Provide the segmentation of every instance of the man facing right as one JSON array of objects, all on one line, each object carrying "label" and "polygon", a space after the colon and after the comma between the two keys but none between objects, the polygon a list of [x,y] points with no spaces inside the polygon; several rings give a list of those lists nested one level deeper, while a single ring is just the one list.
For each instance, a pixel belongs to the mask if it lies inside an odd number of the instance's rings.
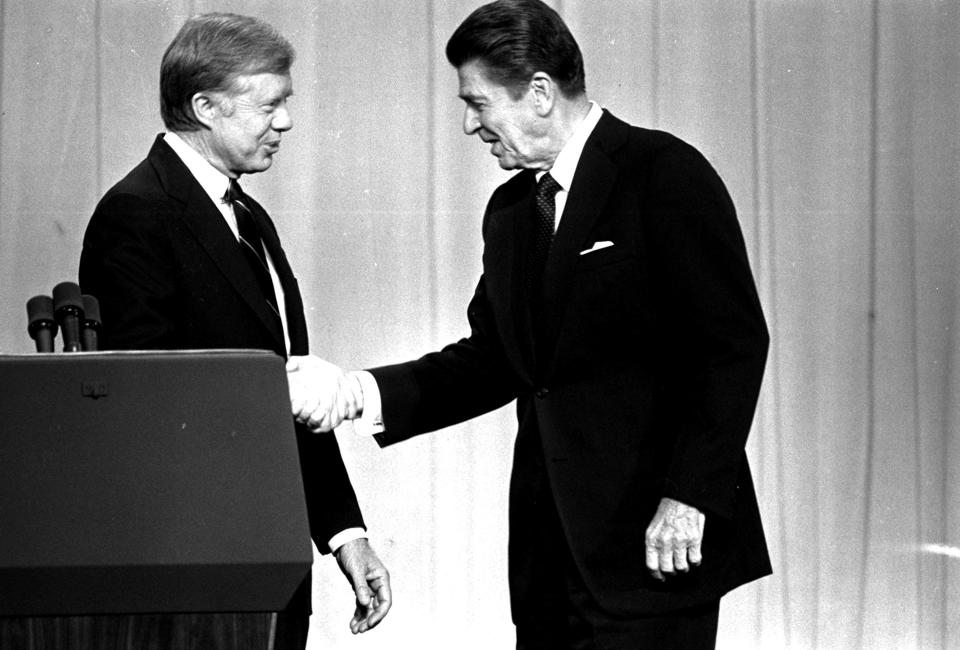
[{"label": "man facing right", "polygon": [[[355,374],[363,386],[363,418],[383,421],[379,444],[389,444],[460,422],[517,399],[518,427],[510,492],[509,578],[518,649],[710,648],[715,645],[720,597],[731,589],[770,573],[771,569],[745,450],[766,359],[768,336],[734,208],[721,179],[698,151],[669,134],[629,126],[587,99],[580,49],[558,14],[538,0],[499,0],[475,10],[452,35],[445,52],[458,74],[466,134],[479,136],[504,169],[521,170],[492,194],[484,219],[483,274],[468,309],[471,336],[418,360]],[[290,361],[292,399],[296,416],[318,429],[337,425],[332,397],[309,393],[315,358]]]}]

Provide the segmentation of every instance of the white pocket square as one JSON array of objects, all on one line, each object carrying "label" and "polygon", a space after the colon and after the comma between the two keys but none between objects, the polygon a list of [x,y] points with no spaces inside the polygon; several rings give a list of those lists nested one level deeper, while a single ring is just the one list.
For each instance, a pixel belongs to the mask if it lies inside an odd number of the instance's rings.
[{"label": "white pocket square", "polygon": [[578,255],[583,255],[597,251],[606,248],[613,246],[615,244],[611,241],[596,241],[591,248],[581,251]]}]

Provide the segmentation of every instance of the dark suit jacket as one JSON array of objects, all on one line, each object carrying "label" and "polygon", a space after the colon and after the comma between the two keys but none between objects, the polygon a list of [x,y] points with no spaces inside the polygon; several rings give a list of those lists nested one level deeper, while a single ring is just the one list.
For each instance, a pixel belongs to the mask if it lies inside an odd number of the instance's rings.
[{"label": "dark suit jacket", "polygon": [[[510,575],[514,612],[540,596],[527,568],[538,552],[532,523],[538,486],[548,483],[570,552],[589,590],[607,611],[626,615],[667,611],[704,602],[771,571],[755,495],[744,450],[762,378],[769,340],[733,204],[716,172],[696,150],[669,134],[632,127],[605,112],[583,150],[544,272],[544,325],[534,333],[524,284],[535,178],[531,171],[520,172],[493,193],[484,218],[483,274],[468,309],[471,336],[416,361],[372,370],[382,392],[385,433],[378,438],[385,445],[473,417],[517,398],[518,426],[510,500]],[[660,584],[645,569],[644,532],[664,495],[695,506],[706,513],[702,568]],[[614,245],[583,255],[578,253],[607,240]]]},{"label": "dark suit jacket", "polygon": [[[79,274],[82,290],[99,298],[103,326],[102,349],[200,349],[229,348],[266,349],[286,357],[283,332],[271,316],[263,294],[223,216],[174,151],[158,136],[147,158],[104,195],[93,214],[85,234]],[[334,435],[314,435],[298,425],[297,433],[312,536],[321,552],[328,552],[329,537],[347,528],[363,526],[363,520]],[[307,331],[298,284],[284,254],[272,222],[259,204],[249,201],[284,290],[292,355],[308,353]]]}]

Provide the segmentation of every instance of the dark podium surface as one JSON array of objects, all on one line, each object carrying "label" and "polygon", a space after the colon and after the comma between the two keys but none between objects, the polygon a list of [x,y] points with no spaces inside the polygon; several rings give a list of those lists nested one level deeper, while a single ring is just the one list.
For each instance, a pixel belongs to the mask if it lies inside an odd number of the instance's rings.
[{"label": "dark podium surface", "polygon": [[[282,358],[266,352],[232,350],[195,352],[121,352],[0,356],[0,626],[0,647],[262,647],[241,641],[250,630],[269,635],[271,617],[258,613],[281,611],[309,571],[312,557],[299,463]],[[216,628],[221,641],[202,640]]]}]

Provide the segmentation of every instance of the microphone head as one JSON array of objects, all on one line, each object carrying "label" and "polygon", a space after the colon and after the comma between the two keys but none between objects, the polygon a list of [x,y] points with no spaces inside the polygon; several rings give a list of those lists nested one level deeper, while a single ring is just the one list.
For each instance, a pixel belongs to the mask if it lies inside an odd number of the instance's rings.
[{"label": "microphone head", "polygon": [[39,295],[31,298],[27,301],[26,305],[28,317],[28,331],[32,338],[36,338],[38,330],[42,328],[49,329],[54,337],[58,328],[54,315],[54,304],[51,296]]},{"label": "microphone head", "polygon": [[61,282],[54,287],[53,294],[54,311],[56,315],[62,311],[68,309],[79,313],[83,311],[83,304],[82,295],[79,287],[76,283],[70,282]]},{"label": "microphone head", "polygon": [[31,338],[35,341],[38,352],[53,352],[53,340],[58,330],[58,325],[54,316],[54,307],[52,297],[40,295],[33,297],[27,301],[28,327],[28,332]]},{"label": "microphone head", "polygon": [[26,306],[29,324],[32,327],[42,321],[54,321],[54,304],[51,296],[39,295],[31,298],[27,301]]},{"label": "microphone head", "polygon": [[101,323],[100,309],[98,300],[94,296],[87,294],[82,294],[82,304],[85,320],[85,325],[94,325],[99,326]]}]

